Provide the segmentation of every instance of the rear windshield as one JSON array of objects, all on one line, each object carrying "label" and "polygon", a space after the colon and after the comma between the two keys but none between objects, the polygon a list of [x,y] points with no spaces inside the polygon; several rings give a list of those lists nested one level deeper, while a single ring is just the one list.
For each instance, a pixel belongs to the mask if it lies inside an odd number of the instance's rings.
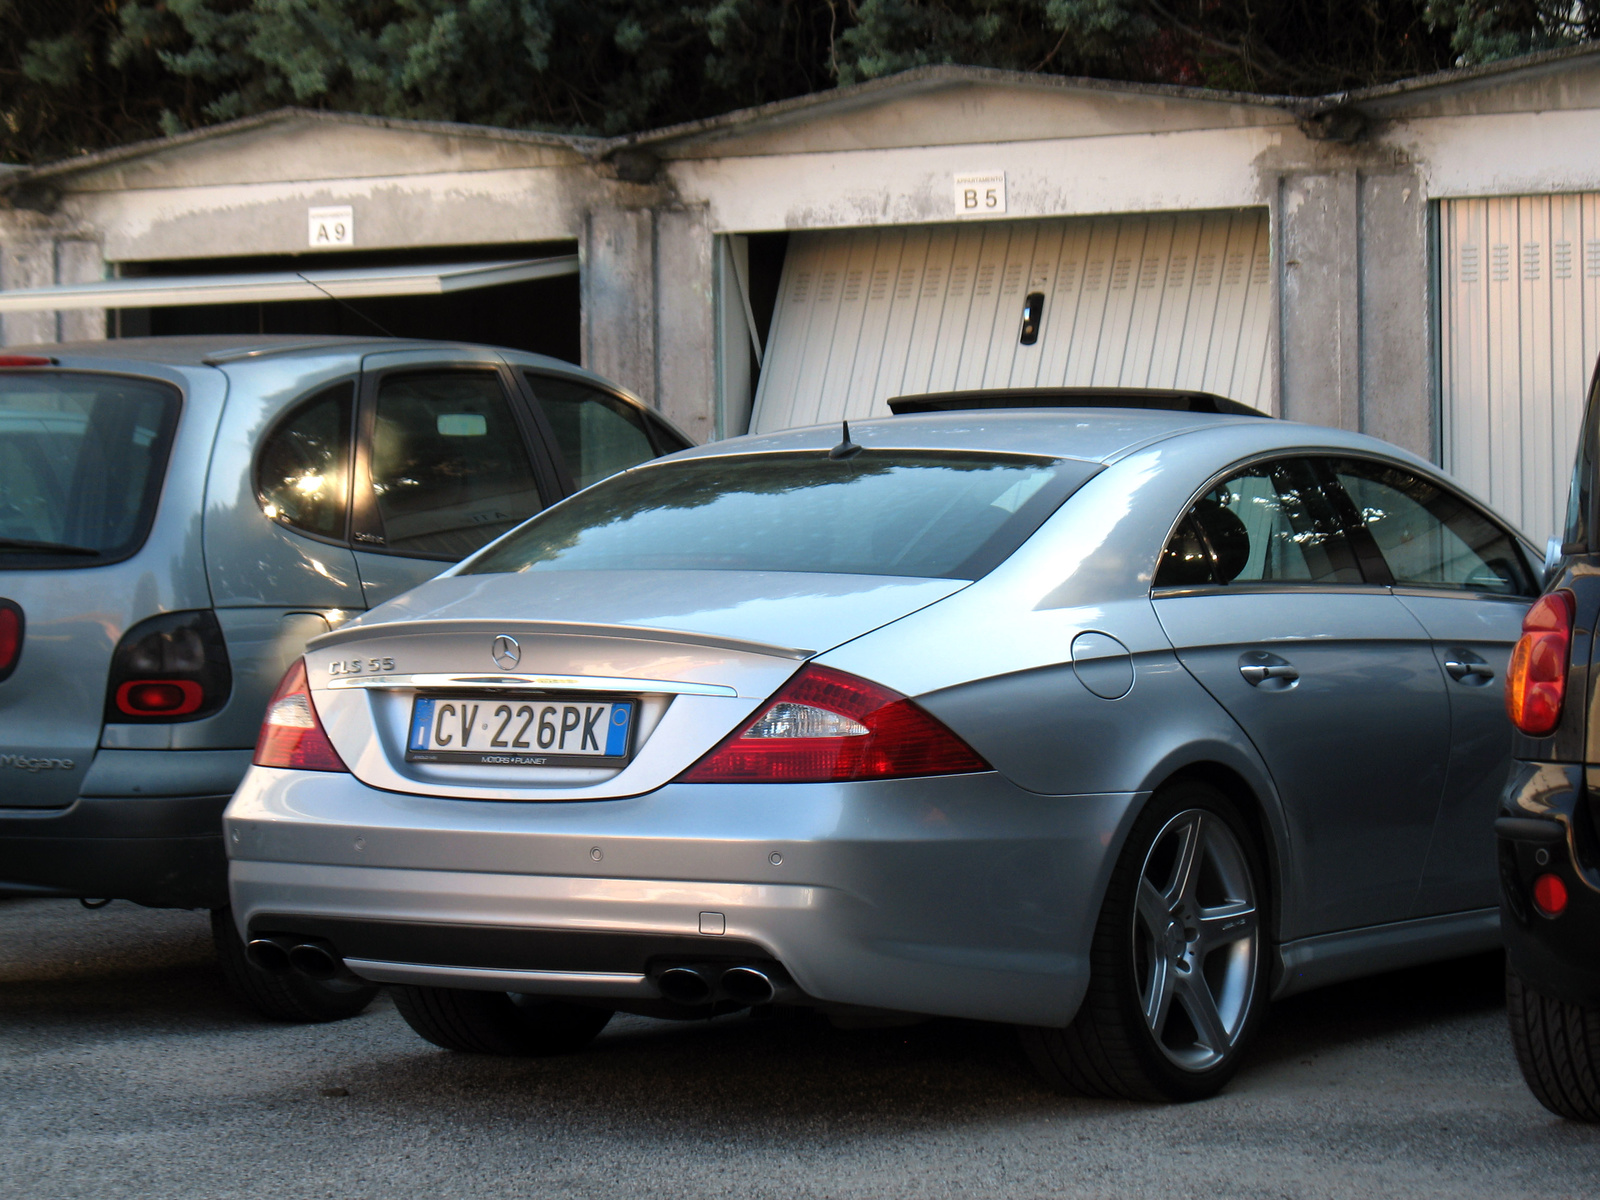
[{"label": "rear windshield", "polygon": [[769,571],[977,579],[1015,550],[1071,493],[1099,469],[1094,464],[1032,456],[930,451],[864,451],[837,461],[821,451],[686,459],[647,465],[610,478],[528,522],[461,568],[463,574],[553,570],[643,569]]},{"label": "rear windshield", "polygon": [[0,373],[0,570],[28,566],[90,566],[127,557],[141,545],[151,523],[179,405],[177,390],[161,383],[117,376],[53,372],[5,373]]}]

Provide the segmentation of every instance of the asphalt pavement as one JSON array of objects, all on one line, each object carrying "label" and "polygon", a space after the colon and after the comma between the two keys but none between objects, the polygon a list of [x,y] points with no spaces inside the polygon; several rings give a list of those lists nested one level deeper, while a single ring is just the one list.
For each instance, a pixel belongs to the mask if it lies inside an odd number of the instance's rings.
[{"label": "asphalt pavement", "polygon": [[122,902],[91,912],[70,901],[0,901],[0,1198],[202,1198],[801,1197],[1600,1197],[1600,1129],[1563,1122],[1538,1107],[1518,1077],[1504,1027],[1499,959],[1492,955],[1331,988],[1276,1004],[1244,1071],[1218,1099],[1177,1108],[1058,1097],[1033,1080],[1008,1029],[954,1021],[846,1032],[810,1018],[759,1020],[738,1016],[687,1024],[618,1017],[588,1052],[553,1060],[509,1060],[451,1054],[416,1039],[385,997],[359,1018],[322,1027],[269,1024],[238,1008],[224,992],[203,913],[148,911]]}]

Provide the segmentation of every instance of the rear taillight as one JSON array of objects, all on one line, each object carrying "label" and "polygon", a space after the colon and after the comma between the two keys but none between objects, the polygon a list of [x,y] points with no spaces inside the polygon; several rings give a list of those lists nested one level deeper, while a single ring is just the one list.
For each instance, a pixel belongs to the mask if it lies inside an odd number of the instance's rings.
[{"label": "rear taillight", "polygon": [[805,667],[776,694],[761,716],[729,737],[679,779],[685,782],[825,782],[895,778],[987,771],[991,766],[944,725],[899,693],[840,671],[812,664]]},{"label": "rear taillight", "polygon": [[253,761],[258,766],[324,771],[345,772],[347,768],[325,733],[311,696],[303,659],[296,659],[283,678],[269,703],[261,729]]},{"label": "rear taillight", "polygon": [[13,674],[21,655],[25,630],[25,620],[22,610],[15,602],[0,597],[0,682]]},{"label": "rear taillight", "polygon": [[1523,621],[1522,634],[1513,652],[1506,682],[1506,707],[1513,724],[1524,733],[1533,736],[1546,736],[1559,725],[1564,698],[1574,614],[1574,598],[1569,591],[1556,591],[1541,597],[1528,611]]},{"label": "rear taillight", "polygon": [[138,623],[124,634],[113,656],[108,685],[105,720],[112,723],[150,723],[197,720],[219,711],[230,697],[232,678],[225,640],[215,614],[208,609],[164,614]]},{"label": "rear taillight", "polygon": [[9,354],[0,354],[0,368],[33,367],[38,367],[55,365],[57,360],[48,356]]}]

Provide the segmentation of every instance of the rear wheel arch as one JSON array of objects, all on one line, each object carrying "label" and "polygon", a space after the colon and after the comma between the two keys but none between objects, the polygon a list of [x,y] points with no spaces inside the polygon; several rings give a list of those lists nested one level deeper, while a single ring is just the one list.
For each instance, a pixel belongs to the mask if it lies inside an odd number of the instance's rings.
[{"label": "rear wheel arch", "polygon": [[[1177,783],[1191,780],[1209,785],[1232,801],[1249,823],[1267,869],[1272,927],[1267,931],[1269,947],[1276,947],[1283,920],[1283,840],[1280,836],[1281,824],[1273,819],[1268,802],[1236,768],[1214,760],[1198,760],[1186,764],[1171,772],[1149,791],[1152,796]],[[1270,982],[1274,988],[1278,980],[1274,978]]]}]

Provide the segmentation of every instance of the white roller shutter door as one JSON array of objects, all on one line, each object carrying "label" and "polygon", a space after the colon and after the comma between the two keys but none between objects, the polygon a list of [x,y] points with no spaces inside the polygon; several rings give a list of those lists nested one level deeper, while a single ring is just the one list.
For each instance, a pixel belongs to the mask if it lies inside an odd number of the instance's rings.
[{"label": "white roller shutter door", "polygon": [[1586,388],[1600,350],[1600,197],[1593,193],[1444,201],[1440,207],[1443,465],[1539,541],[1559,531]]},{"label": "white roller shutter door", "polygon": [[[1025,221],[792,234],[751,425],[752,433],[886,413],[892,396],[953,389],[1047,386],[1114,386],[1200,389],[1270,410],[1271,279],[1267,214],[1260,211]],[[1037,344],[1019,344],[1023,303],[1033,291],[1046,296]]]}]

